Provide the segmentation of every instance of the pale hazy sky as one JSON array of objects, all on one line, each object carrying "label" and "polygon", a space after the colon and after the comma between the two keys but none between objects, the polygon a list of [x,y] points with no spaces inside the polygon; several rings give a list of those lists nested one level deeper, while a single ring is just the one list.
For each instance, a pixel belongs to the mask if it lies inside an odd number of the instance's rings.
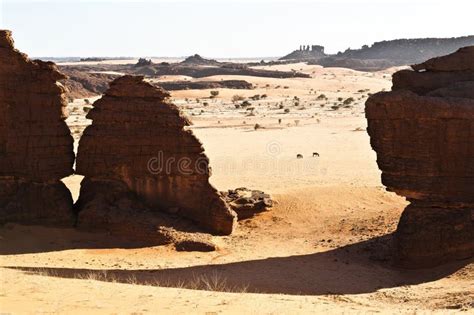
[{"label": "pale hazy sky", "polygon": [[293,1],[248,0],[192,1],[151,0],[147,1],[84,1],[76,0],[50,1],[0,0],[0,28],[12,29],[17,48],[32,56],[182,56],[198,53],[207,57],[257,57],[281,56],[297,48],[301,44],[321,44],[331,53],[387,39],[426,37],[450,37],[474,34],[474,0],[452,0],[448,1],[426,0],[371,0],[351,1],[347,0]]}]

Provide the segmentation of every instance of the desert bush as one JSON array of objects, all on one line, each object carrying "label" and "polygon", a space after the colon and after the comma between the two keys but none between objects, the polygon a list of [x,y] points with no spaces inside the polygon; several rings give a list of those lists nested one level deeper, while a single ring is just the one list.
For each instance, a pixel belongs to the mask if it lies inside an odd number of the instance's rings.
[{"label": "desert bush", "polygon": [[290,109],[289,108],[285,108],[284,111],[284,113],[289,113],[290,111]]},{"label": "desert bush", "polygon": [[246,100],[241,103],[241,107],[246,107],[251,105],[252,104],[248,101]]},{"label": "desert bush", "polygon": [[236,94],[237,95],[233,95],[231,99],[232,101],[232,102],[236,103],[237,102],[242,101],[246,98],[244,96]]},{"label": "desert bush", "polygon": [[214,91],[210,91],[211,97],[212,98],[214,98],[218,96],[219,95],[219,91],[212,90]]},{"label": "desert bush", "polygon": [[90,100],[88,99],[84,99],[85,104],[89,104],[88,105],[90,104]]},{"label": "desert bush", "polygon": [[352,103],[353,101],[354,103],[354,98],[352,97],[347,98],[346,100],[344,100],[343,104],[346,105],[348,105]]},{"label": "desert bush", "polygon": [[207,107],[209,104],[208,102],[203,102],[203,106]]}]

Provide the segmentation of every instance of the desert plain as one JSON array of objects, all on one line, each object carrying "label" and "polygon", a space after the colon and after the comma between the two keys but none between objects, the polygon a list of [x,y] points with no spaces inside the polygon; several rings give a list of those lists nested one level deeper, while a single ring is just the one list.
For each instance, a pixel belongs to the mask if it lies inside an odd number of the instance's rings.
[{"label": "desert plain", "polygon": [[[295,63],[294,64],[255,66],[266,70],[299,71],[312,77],[280,79],[244,76],[215,76],[197,79],[181,76],[163,76],[152,81],[247,80],[255,87],[247,90],[211,89],[219,94],[211,98],[211,90],[179,90],[171,92],[171,97],[193,124],[190,128],[203,144],[212,168],[211,184],[222,191],[242,186],[269,192],[276,203],[271,209],[250,219],[240,221],[235,232],[229,236],[212,236],[219,249],[213,252],[178,252],[171,246],[139,247],[118,243],[107,235],[81,232],[76,230],[8,224],[0,228],[0,310],[6,314],[28,313],[109,314],[181,313],[208,314],[398,313],[421,314],[461,312],[470,313],[474,307],[474,265],[472,260],[455,262],[431,269],[415,270],[400,269],[391,265],[389,243],[401,213],[407,204],[405,199],[387,191],[381,182],[381,177],[366,129],[364,104],[369,94],[391,89],[391,74],[399,68],[368,72]],[[96,98],[76,99],[68,105],[69,115],[67,122],[77,143],[84,129],[91,122],[85,118],[87,109]],[[76,175],[63,179],[75,198],[79,195],[81,177]],[[236,108],[243,100],[250,100],[251,106]]]}]

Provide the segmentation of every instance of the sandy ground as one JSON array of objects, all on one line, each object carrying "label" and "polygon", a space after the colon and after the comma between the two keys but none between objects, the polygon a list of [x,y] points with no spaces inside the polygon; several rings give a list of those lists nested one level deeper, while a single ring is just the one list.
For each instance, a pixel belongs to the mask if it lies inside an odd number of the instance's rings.
[{"label": "sandy ground", "polygon": [[[319,67],[296,64],[271,68],[300,70],[312,74],[312,79],[276,79],[243,77],[257,86],[254,90],[220,90],[217,98],[209,99],[210,90],[173,91],[172,98],[194,122],[192,129],[202,142],[210,159],[213,172],[211,182],[220,190],[244,186],[270,192],[277,202],[272,210],[252,219],[241,221],[235,235],[212,238],[220,250],[211,253],[179,252],[168,246],[138,248],[118,243],[110,236],[79,232],[74,230],[12,225],[0,228],[0,313],[19,313],[210,314],[402,313],[421,314],[461,312],[474,314],[474,261],[463,261],[428,270],[412,271],[391,267],[389,245],[400,214],[407,203],[404,199],[386,191],[381,184],[375,154],[370,148],[362,106],[369,93],[390,88],[390,71],[367,73],[343,69],[323,69]],[[77,100],[69,106],[71,113],[68,123],[76,140],[89,122],[84,118],[84,100]],[[255,110],[237,109],[231,99],[236,93],[245,97],[266,93],[266,99],[251,102]],[[76,198],[79,191],[80,176],[64,179]],[[335,110],[330,107],[348,98],[355,98],[350,107]],[[224,76],[211,79],[243,78]],[[302,154],[304,159],[296,159],[296,154]],[[328,99],[317,99],[323,93]]]}]

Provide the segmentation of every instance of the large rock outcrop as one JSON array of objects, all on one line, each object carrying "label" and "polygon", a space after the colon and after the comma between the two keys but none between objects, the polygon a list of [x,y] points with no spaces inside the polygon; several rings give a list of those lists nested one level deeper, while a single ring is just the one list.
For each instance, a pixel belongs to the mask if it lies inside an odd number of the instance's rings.
[{"label": "large rock outcrop", "polygon": [[73,139],[65,122],[66,114],[65,107],[64,88],[56,82],[64,78],[57,70],[53,63],[29,60],[26,55],[15,49],[10,31],[0,30],[0,223],[11,222],[41,224],[74,225],[74,217],[71,194],[60,179],[73,173],[72,167],[74,162]]},{"label": "large rock outcrop", "polygon": [[450,261],[474,256],[474,46],[461,49],[450,55],[429,60],[424,63],[413,66],[414,71],[404,70],[394,74],[392,91],[375,94],[368,99],[366,105],[366,114],[368,121],[368,130],[372,146],[377,153],[377,161],[382,173],[382,181],[387,189],[407,198],[411,203],[403,213],[396,232],[396,246],[398,263],[406,267],[427,267]]},{"label": "large rock outcrop", "polygon": [[190,124],[176,106],[167,100],[169,94],[161,89],[143,81],[143,77],[125,76],[113,81],[103,97],[94,103],[94,107],[87,116],[94,122],[86,129],[80,141],[77,159],[77,173],[84,175],[77,207],[79,212],[78,219],[78,226],[108,229],[116,234],[129,235],[136,238],[136,233],[130,233],[127,228],[142,234],[140,238],[145,241],[154,242],[156,228],[162,219],[163,212],[190,219],[214,233],[221,234],[231,234],[236,221],[236,215],[209,183],[208,160],[201,144],[191,131],[183,128]]}]

